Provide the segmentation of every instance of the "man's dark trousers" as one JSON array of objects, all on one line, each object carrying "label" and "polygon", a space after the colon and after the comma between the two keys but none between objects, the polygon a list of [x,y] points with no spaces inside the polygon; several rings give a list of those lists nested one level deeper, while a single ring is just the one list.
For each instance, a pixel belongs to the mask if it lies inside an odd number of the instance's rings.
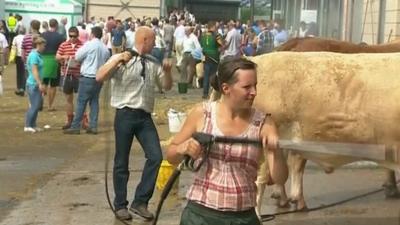
[{"label": "man's dark trousers", "polygon": [[157,176],[163,158],[159,139],[157,131],[150,114],[140,109],[133,109],[125,107],[125,108],[116,110],[114,125],[115,134],[116,150],[114,159],[113,178],[115,195],[114,206],[116,210],[126,208],[128,204],[127,197],[127,185],[129,178],[129,156],[134,136],[137,138],[144,151],[146,160],[140,181],[136,189],[135,196],[131,206],[136,206],[144,204],[147,205],[153,194]]}]

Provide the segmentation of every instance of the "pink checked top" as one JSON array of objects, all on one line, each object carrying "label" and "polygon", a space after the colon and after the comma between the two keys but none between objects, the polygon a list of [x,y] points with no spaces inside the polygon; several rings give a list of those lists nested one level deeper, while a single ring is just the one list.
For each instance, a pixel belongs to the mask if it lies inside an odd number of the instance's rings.
[{"label": "pink checked top", "polygon": [[[244,211],[252,208],[256,206],[256,187],[255,183],[257,175],[258,160],[262,150],[258,147],[253,145],[241,144],[223,144],[219,143],[212,146],[209,157],[195,176],[194,182],[187,193],[187,199],[207,207],[222,211]],[[216,124],[216,102],[208,102],[204,103],[205,123],[203,132],[215,135],[223,135]],[[236,137],[259,138],[260,130],[265,118],[266,114],[260,111],[256,110],[252,117],[251,122],[247,129],[242,134]]]}]

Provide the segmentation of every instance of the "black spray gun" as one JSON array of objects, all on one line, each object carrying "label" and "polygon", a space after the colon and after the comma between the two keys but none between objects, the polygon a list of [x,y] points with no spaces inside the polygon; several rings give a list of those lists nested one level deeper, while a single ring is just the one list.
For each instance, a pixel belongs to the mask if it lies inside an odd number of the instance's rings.
[{"label": "black spray gun", "polygon": [[192,136],[195,140],[199,142],[202,147],[203,147],[204,151],[202,159],[195,166],[195,160],[186,155],[179,165],[175,169],[164,188],[162,193],[160,199],[155,215],[155,217],[152,224],[155,225],[157,224],[158,218],[163,204],[165,200],[169,194],[175,182],[180,175],[184,167],[185,167],[194,172],[196,172],[200,169],[203,164],[207,159],[211,149],[211,146],[215,143],[229,143],[233,144],[237,143],[244,144],[263,145],[262,144],[261,140],[257,139],[239,138],[235,137],[221,136],[214,136],[206,133],[196,132]]}]

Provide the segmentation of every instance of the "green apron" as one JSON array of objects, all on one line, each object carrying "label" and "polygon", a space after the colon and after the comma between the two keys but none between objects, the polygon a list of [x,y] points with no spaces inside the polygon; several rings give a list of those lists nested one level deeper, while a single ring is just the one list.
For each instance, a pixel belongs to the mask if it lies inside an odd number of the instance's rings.
[{"label": "green apron", "polygon": [[58,62],[55,57],[55,54],[44,54],[42,55],[43,63],[43,78],[48,78],[55,79],[57,78],[58,70]]}]

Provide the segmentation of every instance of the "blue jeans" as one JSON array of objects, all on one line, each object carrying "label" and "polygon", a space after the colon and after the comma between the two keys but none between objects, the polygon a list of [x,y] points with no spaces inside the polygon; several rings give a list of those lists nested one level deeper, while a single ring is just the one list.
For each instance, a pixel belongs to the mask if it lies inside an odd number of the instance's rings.
[{"label": "blue jeans", "polygon": [[43,100],[42,94],[37,85],[33,86],[34,85],[26,85],[26,89],[28,94],[30,105],[30,106],[26,114],[26,118],[25,127],[30,127],[34,128],[37,127],[36,122],[39,110],[42,106]]},{"label": "blue jeans", "polygon": [[131,109],[126,107],[126,108],[116,110],[114,125],[116,149],[114,160],[113,175],[114,191],[115,193],[114,206],[116,210],[126,208],[128,204],[127,197],[127,185],[129,177],[129,156],[134,136],[137,138],[145,154],[146,159],[140,182],[136,188],[136,190],[132,206],[135,206],[145,204],[147,205],[153,194],[156,180],[163,156],[162,155],[160,143],[157,131],[152,119],[151,114],[139,109]]},{"label": "blue jeans", "polygon": [[89,128],[97,128],[98,117],[99,109],[99,95],[101,90],[102,84],[97,82],[96,79],[89,78],[85,77],[81,77],[79,81],[78,95],[77,100],[77,106],[75,112],[74,118],[71,125],[71,129],[78,129],[81,127],[81,123],[86,106],[88,102],[90,107],[89,122]]},{"label": "blue jeans", "polygon": [[209,60],[204,62],[204,68],[203,85],[203,96],[208,96],[209,92],[210,84],[210,77],[216,73],[217,72],[218,64],[217,64]]}]

